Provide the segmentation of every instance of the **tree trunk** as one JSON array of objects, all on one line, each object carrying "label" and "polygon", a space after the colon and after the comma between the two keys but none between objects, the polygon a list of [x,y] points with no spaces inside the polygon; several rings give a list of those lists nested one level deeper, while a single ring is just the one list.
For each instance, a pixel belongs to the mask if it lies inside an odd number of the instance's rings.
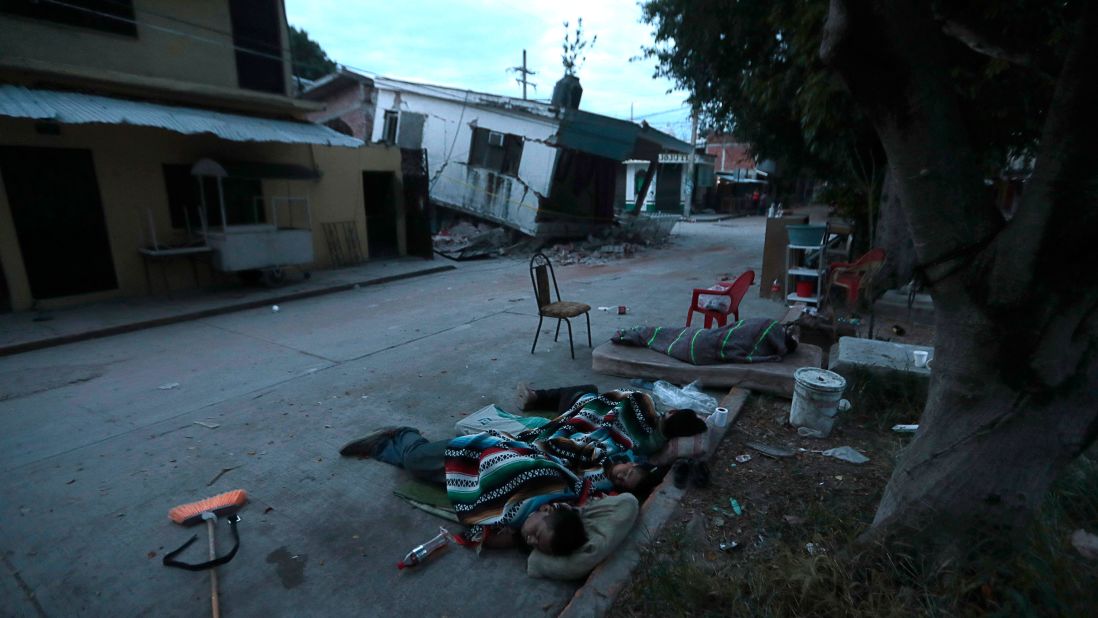
[{"label": "tree trunk", "polygon": [[875,246],[882,248],[886,251],[886,259],[873,284],[874,290],[885,290],[900,287],[908,283],[912,279],[916,262],[915,250],[911,233],[902,209],[898,187],[891,173],[887,171],[883,183],[878,209],[879,215],[875,237]]},{"label": "tree trunk", "polygon": [[1070,266],[1098,264],[1096,193],[1098,170],[1089,156],[1098,137],[1093,111],[1098,105],[1098,9],[1087,3],[1045,120],[1038,161],[1016,216],[1008,223],[984,200],[979,144],[973,144],[963,122],[962,103],[952,88],[945,36],[931,18],[929,5],[913,0],[832,0],[821,55],[836,70],[872,120],[884,146],[919,260],[936,304],[935,359],[929,397],[916,437],[903,453],[887,486],[873,524],[874,536],[887,538],[897,532],[918,535],[917,544],[933,555],[974,547],[977,541],[1005,542],[1028,521],[1063,468],[1098,437],[1098,269]]}]

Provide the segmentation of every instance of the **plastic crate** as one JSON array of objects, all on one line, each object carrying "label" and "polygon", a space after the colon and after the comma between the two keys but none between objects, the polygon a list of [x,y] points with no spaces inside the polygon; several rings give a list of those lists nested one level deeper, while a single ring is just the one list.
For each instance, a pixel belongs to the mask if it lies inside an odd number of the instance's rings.
[{"label": "plastic crate", "polygon": [[826,226],[820,225],[789,225],[786,228],[790,245],[818,247],[822,245],[826,231]]}]

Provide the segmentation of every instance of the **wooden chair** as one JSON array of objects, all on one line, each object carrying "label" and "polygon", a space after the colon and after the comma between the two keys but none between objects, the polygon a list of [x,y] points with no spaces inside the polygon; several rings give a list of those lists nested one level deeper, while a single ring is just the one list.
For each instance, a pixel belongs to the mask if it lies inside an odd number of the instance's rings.
[{"label": "wooden chair", "polygon": [[[714,321],[721,327],[725,326],[727,317],[731,313],[738,322],[738,306],[755,278],[754,270],[747,270],[732,283],[722,282],[716,284],[724,289],[719,290],[698,288],[694,289],[690,308],[685,326],[691,326],[693,312],[700,312],[705,316],[704,327],[711,328]],[[701,307],[700,296],[727,296],[729,300],[729,307],[727,311]]]},{"label": "wooden chair", "polygon": [[[539,252],[532,257],[530,263],[530,274],[535,294],[535,300],[538,306],[539,322],[531,351],[533,355],[539,336],[544,317],[558,320],[554,341],[558,341],[561,321],[567,323],[571,356],[575,359],[572,329],[570,319],[582,315],[586,315],[589,347],[592,347],[590,320],[589,314],[590,306],[583,303],[561,300],[559,290],[552,265],[548,257]],[[557,301],[553,301],[551,292],[555,292]]]}]

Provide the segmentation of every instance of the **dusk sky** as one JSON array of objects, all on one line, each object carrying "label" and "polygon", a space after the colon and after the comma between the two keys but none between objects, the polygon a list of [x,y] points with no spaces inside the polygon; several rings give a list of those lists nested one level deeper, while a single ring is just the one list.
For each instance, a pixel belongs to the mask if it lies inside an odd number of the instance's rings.
[{"label": "dusk sky", "polygon": [[554,83],[564,74],[560,56],[566,19],[574,28],[577,17],[582,17],[586,37],[599,36],[579,74],[584,90],[581,109],[628,120],[631,103],[636,120],[643,118],[658,128],[688,139],[690,127],[683,91],[666,94],[673,85],[669,80],[653,78],[653,60],[629,61],[652,41],[651,28],[640,22],[640,8],[635,0],[572,0],[515,2],[511,0],[408,0],[389,2],[358,0],[285,0],[289,23],[308,32],[336,62],[384,76],[520,97],[521,86],[507,69],[521,64],[523,48],[527,49],[527,65],[538,74],[529,78],[538,88],[529,92],[530,98],[549,99]]}]

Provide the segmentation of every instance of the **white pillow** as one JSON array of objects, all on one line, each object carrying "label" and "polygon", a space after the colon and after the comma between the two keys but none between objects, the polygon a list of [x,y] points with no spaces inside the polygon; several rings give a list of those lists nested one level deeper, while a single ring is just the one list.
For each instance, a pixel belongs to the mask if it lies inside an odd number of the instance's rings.
[{"label": "white pillow", "polygon": [[639,503],[632,494],[621,494],[591,502],[583,507],[580,513],[588,540],[580,549],[567,556],[548,555],[535,550],[528,557],[527,574],[532,577],[562,580],[573,580],[585,577],[618,547],[631,530],[639,512]]},{"label": "white pillow", "polygon": [[[731,303],[730,297],[723,295],[711,295],[699,294],[699,306],[704,309],[725,312],[729,310]],[[717,291],[724,291],[727,287],[717,284],[706,289]]]}]

